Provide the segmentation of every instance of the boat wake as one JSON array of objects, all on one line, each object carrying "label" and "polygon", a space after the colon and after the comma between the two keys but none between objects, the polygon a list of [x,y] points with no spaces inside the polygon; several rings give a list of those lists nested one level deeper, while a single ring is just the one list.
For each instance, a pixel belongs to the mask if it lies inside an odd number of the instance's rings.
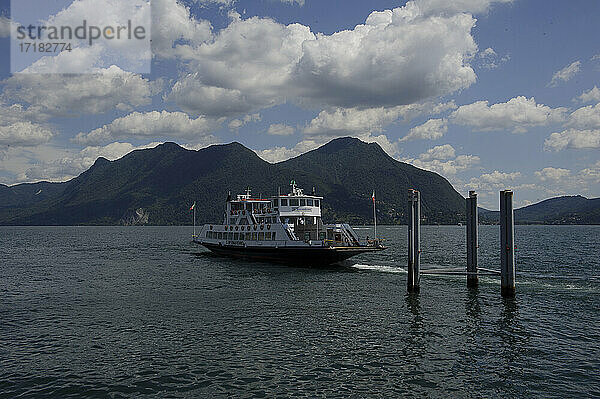
[{"label": "boat wake", "polygon": [[407,270],[403,268],[390,266],[378,265],[354,264],[353,264],[350,267],[355,269],[368,271],[372,271],[384,273],[392,273],[403,274],[407,273]]}]

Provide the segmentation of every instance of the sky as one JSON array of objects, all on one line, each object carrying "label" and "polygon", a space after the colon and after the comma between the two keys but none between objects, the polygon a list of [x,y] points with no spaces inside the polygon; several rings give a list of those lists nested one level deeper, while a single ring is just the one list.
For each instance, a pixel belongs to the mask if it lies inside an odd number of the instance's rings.
[{"label": "sky", "polygon": [[[150,73],[137,73],[134,64],[146,57],[142,47],[126,51],[123,65],[97,51],[81,49],[37,62],[18,73],[11,73],[10,34],[19,21],[11,21],[10,0],[0,1],[0,183],[11,185],[25,182],[69,180],[90,167],[99,155],[114,160],[133,150],[172,141],[192,150],[219,143],[240,142],[269,162],[279,162],[311,150],[335,138],[349,136],[379,144],[392,158],[444,175],[463,196],[476,189],[482,206],[498,210],[498,190],[514,189],[516,207],[561,195],[600,197],[600,52],[599,1],[593,0],[570,2],[547,0],[419,0],[406,1],[250,0],[152,0]],[[120,15],[121,0],[96,0],[59,0],[68,3],[65,10],[51,18],[55,21],[79,15]],[[55,73],[65,67],[90,69],[93,73]]]}]

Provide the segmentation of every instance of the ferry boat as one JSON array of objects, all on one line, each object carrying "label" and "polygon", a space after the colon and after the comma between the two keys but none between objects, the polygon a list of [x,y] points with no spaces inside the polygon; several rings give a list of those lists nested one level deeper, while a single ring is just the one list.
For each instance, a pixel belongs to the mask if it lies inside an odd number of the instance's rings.
[{"label": "ferry boat", "polygon": [[382,251],[385,247],[376,238],[362,242],[349,224],[322,224],[321,215],[323,197],[312,194],[308,195],[292,181],[290,194],[279,195],[268,198],[252,198],[250,190],[234,199],[229,195],[226,202],[226,208],[222,224],[205,224],[193,238],[194,242],[205,247],[216,254],[238,258],[315,266],[324,266],[340,262],[361,253]]}]

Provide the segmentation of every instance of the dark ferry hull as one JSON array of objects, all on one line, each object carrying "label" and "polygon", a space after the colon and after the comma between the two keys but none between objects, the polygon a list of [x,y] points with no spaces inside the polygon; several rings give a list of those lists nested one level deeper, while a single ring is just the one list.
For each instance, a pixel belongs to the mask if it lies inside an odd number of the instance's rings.
[{"label": "dark ferry hull", "polygon": [[196,242],[218,255],[242,259],[309,266],[326,266],[340,262],[362,253],[382,251],[385,248],[379,247],[276,247],[258,247],[224,246],[206,243]]}]

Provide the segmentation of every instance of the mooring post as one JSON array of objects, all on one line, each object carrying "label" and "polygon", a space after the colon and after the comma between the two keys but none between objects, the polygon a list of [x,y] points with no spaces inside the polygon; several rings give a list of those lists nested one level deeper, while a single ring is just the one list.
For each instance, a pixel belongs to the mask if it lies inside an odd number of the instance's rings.
[{"label": "mooring post", "polygon": [[466,230],[467,252],[467,287],[476,287],[478,284],[478,221],[477,194],[473,191],[469,191],[469,196],[466,200]]},{"label": "mooring post", "polygon": [[507,297],[511,297],[515,295],[516,291],[515,281],[514,226],[513,201],[513,192],[510,190],[500,191],[500,219],[501,251],[501,295]]},{"label": "mooring post", "polygon": [[408,236],[408,266],[407,289],[408,293],[418,293],[420,289],[420,191],[410,189],[409,192],[409,213]]}]

